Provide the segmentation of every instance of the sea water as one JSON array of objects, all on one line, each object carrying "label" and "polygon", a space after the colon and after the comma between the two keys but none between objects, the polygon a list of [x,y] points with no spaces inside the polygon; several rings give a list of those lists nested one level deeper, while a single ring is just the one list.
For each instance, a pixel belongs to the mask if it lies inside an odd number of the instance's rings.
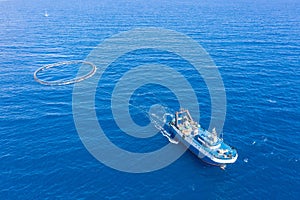
[{"label": "sea water", "polygon": [[[295,0],[256,1],[242,0],[225,1],[217,0],[210,1],[206,0],[167,1],[163,0],[135,1],[124,0],[116,1],[99,1],[93,0],[79,1],[30,1],[9,0],[0,2],[0,180],[0,199],[52,199],[56,198],[69,199],[81,198],[96,199],[243,199],[297,199],[300,195],[300,100],[300,2]],[[34,81],[33,74],[36,69],[44,65],[69,60],[84,60],[95,47],[115,34],[137,28],[158,27],[177,31],[195,40],[207,51],[218,67],[226,91],[227,109],[224,127],[224,140],[238,149],[239,157],[235,164],[227,166],[225,171],[204,164],[198,158],[188,151],[175,162],[164,168],[153,172],[132,174],[113,169],[100,162],[89,153],[78,136],[72,113],[72,99],[73,85],[57,86],[49,86],[41,85]],[[208,129],[211,115],[211,103],[209,91],[205,82],[190,63],[173,53],[155,49],[142,49],[122,55],[108,67],[98,84],[95,99],[95,108],[99,123],[110,140],[120,148],[133,152],[152,152],[168,144],[168,140],[160,134],[147,138],[135,138],[124,133],[115,122],[110,106],[112,93],[116,84],[126,71],[137,65],[159,63],[173,68],[183,74],[195,90],[201,111],[200,124]],[[135,123],[143,127],[151,122],[142,110],[148,110],[152,104],[162,104],[168,111],[173,112],[180,108],[176,97],[168,88],[155,84],[149,84],[137,89],[133,94],[130,101],[130,113]]]}]

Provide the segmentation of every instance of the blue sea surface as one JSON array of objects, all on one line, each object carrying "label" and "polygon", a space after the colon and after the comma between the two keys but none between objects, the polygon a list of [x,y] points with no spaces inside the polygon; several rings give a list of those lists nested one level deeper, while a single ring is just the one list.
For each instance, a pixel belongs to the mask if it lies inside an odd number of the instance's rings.
[{"label": "blue sea surface", "polygon": [[[229,1],[215,0],[157,0],[141,1],[135,0],[99,1],[93,0],[45,1],[0,0],[0,181],[0,199],[201,199],[299,199],[300,195],[300,18],[300,0],[233,0]],[[216,64],[223,80],[226,92],[227,105],[226,120],[224,126],[224,140],[238,149],[239,157],[236,163],[227,166],[226,170],[206,165],[190,152],[186,152],[177,160],[165,168],[149,173],[126,173],[108,167],[100,162],[91,155],[81,141],[75,126],[72,111],[72,99],[73,85],[57,86],[47,86],[37,83],[32,76],[36,69],[47,64],[71,60],[84,60],[94,48],[106,39],[118,33],[136,28],[159,27],[176,31],[189,36],[204,47]],[[120,130],[114,121],[110,108],[112,92],[118,80],[130,69],[138,65],[159,63],[173,68],[184,75],[195,90],[201,111],[200,123],[207,128],[211,117],[211,102],[207,86],[201,77],[187,61],[172,53],[154,49],[141,49],[121,56],[108,67],[98,84],[95,100],[98,120],[109,139],[119,147],[131,152],[148,152],[156,150],[169,143],[160,133],[151,138],[137,139],[127,135]],[[167,88],[156,84],[148,84],[136,90],[131,99],[131,114],[134,121],[141,126],[147,125],[150,121],[137,107],[148,110],[151,105],[161,103],[172,112],[180,107],[175,95]],[[77,71],[67,67],[59,71],[54,71],[49,75],[60,78],[63,73],[74,77]]]}]

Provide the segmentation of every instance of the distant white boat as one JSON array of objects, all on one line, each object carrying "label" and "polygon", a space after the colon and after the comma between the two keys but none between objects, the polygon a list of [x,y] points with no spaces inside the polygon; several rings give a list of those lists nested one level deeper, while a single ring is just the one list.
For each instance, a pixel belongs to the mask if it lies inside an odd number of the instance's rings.
[{"label": "distant white boat", "polygon": [[47,17],[49,16],[48,12],[46,11],[45,10],[44,16]]}]

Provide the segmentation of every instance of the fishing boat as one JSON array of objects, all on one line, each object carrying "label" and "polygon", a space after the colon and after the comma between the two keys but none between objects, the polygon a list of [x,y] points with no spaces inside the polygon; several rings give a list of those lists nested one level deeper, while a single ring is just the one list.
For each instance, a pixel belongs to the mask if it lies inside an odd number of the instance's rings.
[{"label": "fishing boat", "polygon": [[227,163],[228,164],[233,163],[237,160],[238,156],[237,150],[233,147],[223,142],[223,138],[219,137],[215,129],[215,128],[210,132],[201,127],[199,123],[195,122],[192,118],[188,110],[181,109],[180,111],[176,112],[174,117],[167,123],[165,128],[168,134],[164,135],[175,141],[178,141],[182,143],[194,154],[203,161],[211,165],[215,165],[225,169]]}]

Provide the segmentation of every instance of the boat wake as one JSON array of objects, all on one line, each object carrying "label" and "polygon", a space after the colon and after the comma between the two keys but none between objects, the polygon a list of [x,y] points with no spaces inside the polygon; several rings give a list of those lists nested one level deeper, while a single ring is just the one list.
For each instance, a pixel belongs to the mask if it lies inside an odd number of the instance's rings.
[{"label": "boat wake", "polygon": [[178,144],[180,142],[172,138],[170,133],[166,130],[165,130],[164,126],[168,120],[169,120],[174,117],[171,113],[175,113],[174,112],[169,110],[169,108],[158,104],[152,106],[149,112],[145,110],[140,107],[130,104],[130,106],[134,107],[139,110],[143,112],[148,118],[155,128],[160,131],[162,135],[168,139],[168,141],[174,144]]},{"label": "boat wake", "polygon": [[171,138],[170,135],[165,131],[167,130],[162,129],[164,130],[161,130],[162,135],[168,139],[169,141],[170,142],[174,144],[178,144],[180,142],[178,141],[177,141]]},{"label": "boat wake", "polygon": [[168,113],[164,113],[164,114],[161,119],[160,117],[156,115],[158,114],[150,113],[149,114],[149,118],[151,121],[151,122],[155,127],[156,128],[161,132],[163,136],[167,138],[169,141],[170,142],[174,144],[178,144],[180,142],[175,140],[171,137],[170,133],[164,129],[163,125],[166,123],[166,119],[168,116],[172,116],[172,114]]}]

